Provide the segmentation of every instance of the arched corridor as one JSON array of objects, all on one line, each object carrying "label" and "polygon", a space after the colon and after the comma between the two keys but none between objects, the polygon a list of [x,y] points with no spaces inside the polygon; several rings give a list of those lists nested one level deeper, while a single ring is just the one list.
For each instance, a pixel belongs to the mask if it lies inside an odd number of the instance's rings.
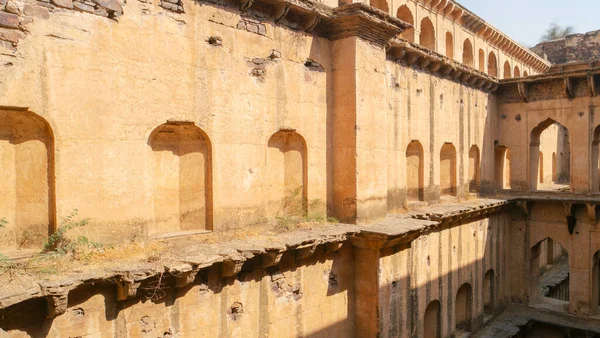
[{"label": "arched corridor", "polygon": [[[569,191],[570,175],[570,147],[569,134],[567,129],[559,123],[551,119],[546,119],[532,130],[530,145],[531,190],[558,191]],[[544,154],[553,154],[553,156],[544,156]]]}]

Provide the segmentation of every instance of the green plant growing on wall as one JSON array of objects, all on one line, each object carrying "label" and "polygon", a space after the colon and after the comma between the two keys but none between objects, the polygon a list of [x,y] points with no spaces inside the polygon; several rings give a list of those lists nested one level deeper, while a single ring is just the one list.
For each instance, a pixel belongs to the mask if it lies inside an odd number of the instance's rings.
[{"label": "green plant growing on wall", "polygon": [[90,220],[87,218],[77,221],[75,219],[78,214],[78,210],[74,209],[61,223],[53,234],[49,236],[43,246],[43,252],[51,252],[59,254],[64,254],[75,251],[78,247],[99,248],[102,246],[100,243],[92,242],[85,236],[79,236],[73,240],[67,236],[67,232],[73,229],[80,228],[88,225]]},{"label": "green plant growing on wall", "polygon": [[8,221],[4,218],[1,218],[0,221],[0,228],[5,228],[6,225],[8,225]]}]

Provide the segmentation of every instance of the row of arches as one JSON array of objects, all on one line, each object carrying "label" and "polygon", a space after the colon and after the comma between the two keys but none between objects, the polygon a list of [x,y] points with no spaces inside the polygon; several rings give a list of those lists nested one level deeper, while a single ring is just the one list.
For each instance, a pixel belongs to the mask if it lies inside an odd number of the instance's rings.
[{"label": "row of arches", "polygon": [[[416,140],[412,140],[408,145],[406,151],[406,175],[407,201],[424,201],[424,152],[421,143]],[[456,196],[458,191],[457,186],[457,153],[456,149],[452,143],[445,143],[440,150],[439,167],[440,165],[440,194],[443,196]],[[469,163],[468,167],[469,189],[472,193],[479,191],[480,173],[480,152],[478,146],[474,145],[469,149]]]},{"label": "row of arches", "polygon": [[[464,283],[458,288],[454,301],[454,317],[455,323],[454,327],[455,333],[467,333],[473,330],[472,322],[473,318],[473,289],[470,283]],[[423,323],[423,338],[440,338],[442,334],[441,322],[442,308],[439,300],[433,300],[427,306],[424,314]],[[495,281],[494,270],[490,269],[484,275],[482,295],[484,310],[484,315],[490,316],[494,313],[496,295],[495,294]]]},{"label": "row of arches", "polygon": [[[427,16],[421,20],[419,38],[419,44],[434,51],[437,51],[436,44],[436,34],[433,22]],[[497,56],[493,51],[489,52],[486,65],[486,54],[483,49],[479,49],[478,54],[478,61],[477,69],[491,76],[499,77]],[[462,48],[462,63],[468,66],[475,68],[475,50],[470,39],[468,38],[463,41]],[[448,31],[445,34],[445,55],[451,59],[455,60],[455,43],[453,34]],[[503,78],[517,78],[521,77],[521,71],[518,65],[511,67],[510,61],[505,61],[503,71]],[[396,16],[400,19],[414,26],[415,22],[411,11],[407,5],[403,5],[398,8]],[[401,37],[410,42],[415,42],[415,32],[413,27],[401,33]],[[522,76],[528,76],[527,70]]]},{"label": "row of arches", "polygon": [[[0,189],[3,193],[0,205],[0,214],[9,224],[2,232],[9,235],[0,237],[0,245],[4,248],[15,248],[38,247],[55,229],[56,210],[54,168],[54,136],[48,123],[36,114],[24,111],[0,111],[0,162],[4,172],[0,177]],[[148,137],[148,172],[154,213],[153,224],[148,225],[148,236],[180,231],[212,230],[213,202],[212,175],[212,144],[207,134],[192,122],[167,122],[154,129]],[[296,215],[300,216],[307,212],[307,146],[304,138],[294,130],[280,130],[272,135],[265,143],[266,153],[265,176],[266,184],[266,209],[267,217]]]}]

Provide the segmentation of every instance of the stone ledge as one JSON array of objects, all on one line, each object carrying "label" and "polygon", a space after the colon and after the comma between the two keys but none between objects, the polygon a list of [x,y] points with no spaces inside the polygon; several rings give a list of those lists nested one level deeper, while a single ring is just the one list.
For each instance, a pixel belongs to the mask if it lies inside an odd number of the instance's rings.
[{"label": "stone ledge", "polygon": [[0,288],[0,309],[34,298],[45,298],[48,303],[48,317],[52,318],[64,313],[70,291],[85,284],[100,283],[111,283],[116,285],[117,298],[122,301],[136,296],[138,288],[144,281],[166,274],[175,277],[175,287],[182,287],[193,283],[195,276],[203,270],[214,266],[220,268],[222,278],[232,277],[241,272],[245,263],[256,262],[263,268],[279,264],[283,254],[291,254],[294,260],[308,259],[320,245],[326,254],[334,253],[350,240],[358,237],[383,241],[387,246],[403,242],[409,242],[420,234],[444,224],[459,220],[463,221],[497,210],[511,202],[496,200],[479,200],[479,201],[432,206],[426,211],[414,211],[410,213],[391,215],[379,222],[371,225],[330,225],[320,226],[313,229],[301,229],[275,235],[268,238],[257,237],[216,244],[197,243],[194,238],[188,237],[169,239],[177,249],[170,260],[162,262],[132,261],[124,257],[123,261],[112,261],[109,268],[84,267],[66,275],[54,276],[42,280],[27,276],[11,284],[5,283]]}]

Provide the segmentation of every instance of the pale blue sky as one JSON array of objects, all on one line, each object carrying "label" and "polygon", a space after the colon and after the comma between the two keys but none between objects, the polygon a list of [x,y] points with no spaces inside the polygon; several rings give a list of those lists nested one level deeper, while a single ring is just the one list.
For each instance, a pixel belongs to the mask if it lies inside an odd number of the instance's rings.
[{"label": "pale blue sky", "polygon": [[516,41],[529,46],[537,44],[551,21],[555,21],[562,26],[574,26],[575,32],[582,33],[600,29],[600,0],[458,0],[459,3],[494,26],[502,31]]}]

